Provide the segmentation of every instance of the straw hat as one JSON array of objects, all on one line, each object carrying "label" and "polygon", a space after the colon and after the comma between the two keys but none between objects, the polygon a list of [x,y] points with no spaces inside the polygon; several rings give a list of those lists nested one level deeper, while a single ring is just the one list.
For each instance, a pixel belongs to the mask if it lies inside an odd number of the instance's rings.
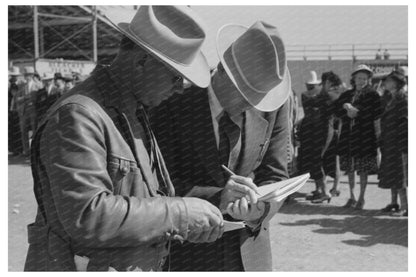
[{"label": "straw hat", "polygon": [[314,71],[310,71],[310,77],[306,83],[306,84],[311,85],[317,85],[321,84],[321,80],[318,80],[317,73]]},{"label": "straw hat", "polygon": [[367,65],[363,64],[359,65],[358,65],[351,74],[351,76],[353,76],[359,72],[363,72],[367,73],[371,77],[373,76],[373,72]]}]

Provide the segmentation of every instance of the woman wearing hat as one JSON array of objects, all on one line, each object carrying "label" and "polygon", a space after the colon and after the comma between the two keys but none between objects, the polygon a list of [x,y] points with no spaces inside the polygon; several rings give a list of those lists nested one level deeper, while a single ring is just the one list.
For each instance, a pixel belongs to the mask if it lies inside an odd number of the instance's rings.
[{"label": "woman wearing hat", "polygon": [[[379,94],[371,88],[371,78],[373,74],[372,70],[366,65],[359,65],[351,74],[352,78],[351,83],[353,88],[342,94],[338,101],[336,115],[342,119],[342,127],[338,149],[341,170],[345,171],[348,175],[350,190],[350,198],[344,207],[348,208],[352,207],[359,210],[363,209],[365,202],[365,193],[369,174],[377,174],[377,142],[380,132],[381,103]],[[355,170],[360,175],[360,194],[357,201],[354,193],[355,181]]]},{"label": "woman wearing hat", "polygon": [[[381,126],[380,149],[382,154],[379,175],[379,188],[391,189],[391,203],[381,210],[384,212],[394,212],[394,215],[401,216],[408,216],[407,195],[407,144],[408,128],[407,95],[403,89],[406,84],[406,80],[404,75],[397,71],[393,71],[386,78],[384,82],[385,91],[383,97],[383,103],[385,107],[384,112],[381,118]],[[398,204],[398,196],[400,196],[401,208]]]}]

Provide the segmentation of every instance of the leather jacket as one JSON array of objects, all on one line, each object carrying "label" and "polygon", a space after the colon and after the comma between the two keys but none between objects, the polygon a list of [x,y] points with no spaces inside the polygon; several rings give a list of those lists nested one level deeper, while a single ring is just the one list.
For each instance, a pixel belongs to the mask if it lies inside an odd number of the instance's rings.
[{"label": "leather jacket", "polygon": [[75,255],[89,258],[87,270],[159,270],[168,254],[167,243],[174,233],[186,238],[188,227],[188,217],[185,203],[182,198],[162,196],[158,194],[158,181],[151,172],[150,165],[143,162],[144,155],[148,155],[147,149],[136,146],[131,126],[123,110],[120,99],[124,93],[106,68],[97,71],[89,78],[53,105],[41,122],[32,142],[32,172],[34,180],[34,190],[38,206],[38,211],[35,222],[28,226],[29,248],[24,271],[73,271],[77,270],[74,260]]}]

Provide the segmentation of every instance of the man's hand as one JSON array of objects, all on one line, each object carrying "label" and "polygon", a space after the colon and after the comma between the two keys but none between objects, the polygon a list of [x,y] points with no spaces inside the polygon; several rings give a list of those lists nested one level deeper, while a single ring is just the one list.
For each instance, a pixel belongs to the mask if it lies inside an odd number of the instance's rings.
[{"label": "man's hand", "polygon": [[224,231],[224,227],[223,218],[221,213],[219,209],[207,201],[198,198],[188,197],[183,198],[186,204],[188,212],[188,221],[189,219],[188,228],[188,236],[187,240],[194,243],[199,243],[212,242],[216,240],[221,237]]},{"label": "man's hand", "polygon": [[249,222],[253,222],[259,220],[263,215],[265,211],[265,203],[261,201],[254,204],[248,203],[247,199],[244,197],[242,198],[237,200],[227,206],[227,213],[231,215],[234,219],[247,221]]},{"label": "man's hand", "polygon": [[251,204],[257,204],[257,195],[256,197],[257,190],[257,186],[253,183],[252,179],[236,175],[232,175],[227,182],[221,194],[221,198],[219,207],[222,213],[227,213],[227,207],[230,203],[242,198],[248,198]]}]

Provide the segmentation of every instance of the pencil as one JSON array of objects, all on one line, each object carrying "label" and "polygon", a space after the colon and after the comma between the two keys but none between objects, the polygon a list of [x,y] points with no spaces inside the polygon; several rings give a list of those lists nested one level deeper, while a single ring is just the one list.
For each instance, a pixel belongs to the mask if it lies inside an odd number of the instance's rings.
[{"label": "pencil", "polygon": [[229,174],[231,175],[229,176],[237,175],[235,173],[231,171],[228,167],[223,164],[224,165],[221,165],[222,168]]}]

